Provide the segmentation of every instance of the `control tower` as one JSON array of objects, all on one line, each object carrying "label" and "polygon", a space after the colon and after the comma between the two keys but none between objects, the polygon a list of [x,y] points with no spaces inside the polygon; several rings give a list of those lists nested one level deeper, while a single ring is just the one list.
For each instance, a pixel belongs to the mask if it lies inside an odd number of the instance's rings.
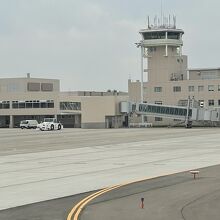
[{"label": "control tower", "polygon": [[181,29],[176,29],[176,19],[174,16],[171,23],[170,15],[168,18],[164,17],[161,25],[156,16],[154,19],[154,23],[155,24],[151,25],[148,16],[148,27],[139,31],[143,39],[136,45],[141,48],[143,52],[142,58],[147,58],[147,62],[148,66],[146,71],[148,72],[148,82],[154,84],[162,82],[175,81],[182,80],[186,79],[187,57],[182,55],[182,47],[183,45],[182,36],[185,32]]}]

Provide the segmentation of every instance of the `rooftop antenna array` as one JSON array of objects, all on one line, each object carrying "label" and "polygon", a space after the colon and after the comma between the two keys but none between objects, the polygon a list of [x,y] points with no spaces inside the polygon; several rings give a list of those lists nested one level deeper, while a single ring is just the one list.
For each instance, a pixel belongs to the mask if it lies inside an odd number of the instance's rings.
[{"label": "rooftop antenna array", "polygon": [[172,23],[171,20],[171,15],[167,16],[163,16],[162,19],[158,18],[158,17],[156,14],[154,17],[153,24],[151,24],[149,15],[147,18],[147,25],[148,29],[159,29],[163,28],[170,29],[176,29],[176,17],[174,14],[172,17]]}]

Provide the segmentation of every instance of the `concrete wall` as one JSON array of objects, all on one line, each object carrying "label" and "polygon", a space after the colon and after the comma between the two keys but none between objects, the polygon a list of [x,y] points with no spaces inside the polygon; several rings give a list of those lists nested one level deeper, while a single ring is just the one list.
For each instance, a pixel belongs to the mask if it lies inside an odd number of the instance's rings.
[{"label": "concrete wall", "polygon": [[163,46],[158,46],[160,47],[155,47],[156,51],[152,52],[149,56],[148,59],[148,82],[154,83],[161,82],[166,82],[171,80],[172,74],[178,75],[178,76],[182,74],[182,79],[186,79],[187,60],[187,56],[181,56],[181,57],[177,55],[177,49],[174,47],[168,47],[168,56],[165,56],[165,47]]}]

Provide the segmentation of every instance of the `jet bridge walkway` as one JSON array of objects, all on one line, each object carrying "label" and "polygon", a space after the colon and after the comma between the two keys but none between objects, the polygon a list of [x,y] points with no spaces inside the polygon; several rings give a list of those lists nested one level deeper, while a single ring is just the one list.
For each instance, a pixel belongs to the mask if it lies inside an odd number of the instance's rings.
[{"label": "jet bridge walkway", "polygon": [[157,104],[143,103],[125,102],[121,102],[120,105],[120,110],[122,114],[133,115],[131,114],[144,115],[158,117],[166,118],[177,119],[184,121],[187,128],[192,126],[192,121],[207,121],[220,122],[219,113],[220,113],[220,109],[205,109],[198,107],[193,107],[190,105],[190,101],[189,101],[187,106],[181,106],[163,105]]},{"label": "jet bridge walkway", "polygon": [[188,109],[185,107],[169,106],[165,106],[154,104],[138,104],[136,107],[135,113],[138,114],[143,114],[150,115],[158,117],[162,117],[176,119],[180,119],[184,120],[188,117],[191,118],[192,116],[192,109]]}]

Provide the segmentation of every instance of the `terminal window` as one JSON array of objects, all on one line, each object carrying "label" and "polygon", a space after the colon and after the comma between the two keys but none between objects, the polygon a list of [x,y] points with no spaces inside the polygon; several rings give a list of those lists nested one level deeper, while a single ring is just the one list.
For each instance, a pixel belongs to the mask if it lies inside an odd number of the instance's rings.
[{"label": "terminal window", "polygon": [[60,110],[81,110],[81,103],[79,102],[60,102]]},{"label": "terminal window", "polygon": [[180,39],[180,33],[170,32],[167,33],[167,38],[170,39]]},{"label": "terminal window", "polygon": [[40,83],[36,83],[30,82],[27,84],[27,90],[30,91],[40,91]]},{"label": "terminal window", "polygon": [[29,100],[25,101],[12,101],[12,108],[15,109],[25,109],[23,108],[27,109],[28,107],[28,109],[33,108],[54,108],[54,100]]},{"label": "terminal window", "polygon": [[147,33],[143,33],[143,36],[145,40],[160,39],[165,39],[166,34],[164,33],[166,32],[145,32]]},{"label": "terminal window", "polygon": [[214,100],[208,100],[208,105],[210,106],[214,106]]},{"label": "terminal window", "polygon": [[181,87],[179,86],[174,86],[173,88],[173,92],[181,92]]},{"label": "terminal window", "polygon": [[204,91],[204,86],[198,86],[198,92]]},{"label": "terminal window", "polygon": [[53,84],[51,83],[41,83],[41,91],[53,91]]},{"label": "terminal window", "polygon": [[194,92],[194,86],[189,86],[188,89],[189,92]]},{"label": "terminal window", "polygon": [[8,101],[0,101],[0,109],[9,109],[10,107],[10,102]]},{"label": "terminal window", "polygon": [[162,87],[154,87],[154,92],[162,92]]},{"label": "terminal window", "polygon": [[164,120],[160,117],[155,117],[155,121],[161,121]]},{"label": "terminal window", "polygon": [[208,91],[214,91],[214,85],[208,85]]}]

